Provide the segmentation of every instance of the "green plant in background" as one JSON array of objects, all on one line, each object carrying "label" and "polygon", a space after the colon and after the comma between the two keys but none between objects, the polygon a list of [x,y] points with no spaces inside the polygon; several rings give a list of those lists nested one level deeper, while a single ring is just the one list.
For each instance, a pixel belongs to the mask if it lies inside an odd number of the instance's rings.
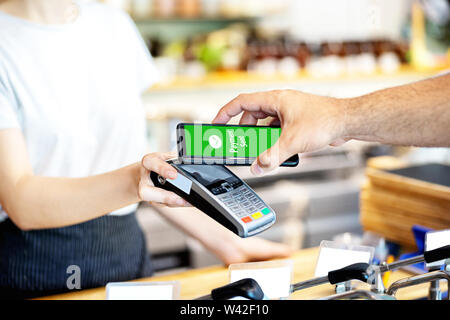
[{"label": "green plant in background", "polygon": [[164,49],[163,52],[163,56],[165,56],[170,57],[176,59],[182,59],[185,51],[186,49],[186,41],[182,40],[178,40],[168,43],[167,45]]},{"label": "green plant in background", "polygon": [[204,64],[208,71],[212,71],[216,70],[222,66],[223,55],[227,48],[227,33],[223,30],[212,32],[208,34],[208,35],[195,45],[194,50],[194,54],[198,60]]},{"label": "green plant in background", "polygon": [[221,46],[221,47],[209,44],[210,43],[203,43],[197,46],[195,51],[197,59],[204,64],[208,71],[212,71],[216,70],[221,67],[222,63],[222,58],[225,51],[227,47]]}]

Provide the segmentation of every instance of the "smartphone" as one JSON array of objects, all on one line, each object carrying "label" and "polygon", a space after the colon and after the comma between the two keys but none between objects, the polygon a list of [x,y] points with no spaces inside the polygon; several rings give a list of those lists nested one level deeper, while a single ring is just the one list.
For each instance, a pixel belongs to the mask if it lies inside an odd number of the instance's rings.
[{"label": "smartphone", "polygon": [[[177,145],[179,161],[185,164],[212,164],[235,165],[251,165],[260,154],[274,145],[281,134],[281,128],[277,126],[232,125],[224,125],[188,123],[179,123],[176,130],[177,134]],[[280,165],[285,166],[294,167],[298,165],[299,159],[298,155],[294,155]]]}]

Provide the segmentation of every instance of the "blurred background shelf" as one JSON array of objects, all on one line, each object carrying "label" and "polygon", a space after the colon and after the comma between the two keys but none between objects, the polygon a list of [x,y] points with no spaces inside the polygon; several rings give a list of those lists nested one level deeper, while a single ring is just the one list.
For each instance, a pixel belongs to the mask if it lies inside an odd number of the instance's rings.
[{"label": "blurred background shelf", "polygon": [[196,24],[218,24],[227,25],[233,23],[252,23],[264,17],[260,16],[237,16],[233,17],[219,16],[197,16],[193,17],[160,17],[138,18],[133,18],[138,28],[146,24],[151,24],[155,25],[160,24],[182,24],[184,27],[186,23]]},{"label": "blurred background shelf", "polygon": [[212,72],[200,77],[178,76],[171,81],[158,83],[148,89],[149,93],[161,92],[175,90],[181,90],[202,89],[246,86],[254,86],[258,87],[263,84],[304,83],[322,83],[328,81],[350,82],[365,81],[385,81],[406,78],[426,78],[435,75],[437,72],[446,70],[445,68],[435,69],[427,71],[419,71],[408,65],[402,65],[397,72],[389,74],[379,70],[371,74],[363,74],[328,76],[316,77],[304,70],[300,71],[296,74],[291,76],[287,76],[282,74],[264,75],[242,71],[234,71]]},{"label": "blurred background shelf", "polygon": [[172,41],[176,41],[181,39],[185,39],[200,34],[205,34],[217,30],[223,29],[233,24],[237,24],[254,25],[261,17],[187,17],[170,17],[166,18],[158,17],[153,18],[139,19],[134,19],[138,29],[145,39],[155,39],[162,43],[168,43]]}]

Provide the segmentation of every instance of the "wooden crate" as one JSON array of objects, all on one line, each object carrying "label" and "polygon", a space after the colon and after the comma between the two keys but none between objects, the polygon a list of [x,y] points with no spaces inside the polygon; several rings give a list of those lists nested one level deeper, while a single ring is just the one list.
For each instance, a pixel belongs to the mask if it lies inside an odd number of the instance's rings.
[{"label": "wooden crate", "polygon": [[360,218],[363,228],[377,233],[392,241],[408,247],[415,247],[415,241],[411,230],[413,225],[419,225],[438,230],[450,228],[450,187],[403,176],[385,171],[378,165],[374,168],[367,168],[366,172],[367,180],[362,188],[360,200],[361,213]]}]

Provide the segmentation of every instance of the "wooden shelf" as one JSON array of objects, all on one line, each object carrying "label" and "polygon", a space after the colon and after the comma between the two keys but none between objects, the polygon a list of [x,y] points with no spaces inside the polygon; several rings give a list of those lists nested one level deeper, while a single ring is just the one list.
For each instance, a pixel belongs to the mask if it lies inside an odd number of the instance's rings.
[{"label": "wooden shelf", "polygon": [[388,74],[378,71],[370,75],[357,74],[353,75],[344,75],[333,77],[314,77],[305,70],[303,70],[292,76],[288,76],[281,74],[265,75],[240,71],[212,72],[203,77],[196,78],[183,76],[178,76],[172,81],[165,83],[158,83],[148,90],[148,92],[161,92],[175,90],[181,90],[202,89],[226,87],[235,87],[241,85],[254,85],[284,83],[307,83],[333,81],[346,81],[350,82],[355,81],[373,81],[403,77],[424,78],[436,75],[439,71],[418,72],[409,66],[402,66],[399,72],[392,74]]},{"label": "wooden shelf", "polygon": [[211,16],[189,17],[179,17],[173,16],[175,17],[160,17],[138,18],[132,18],[136,24],[147,24],[170,23],[178,24],[180,23],[184,24],[185,23],[226,23],[249,22],[253,22],[258,19],[263,18],[258,16],[239,16],[233,17],[219,16],[215,17]]}]

